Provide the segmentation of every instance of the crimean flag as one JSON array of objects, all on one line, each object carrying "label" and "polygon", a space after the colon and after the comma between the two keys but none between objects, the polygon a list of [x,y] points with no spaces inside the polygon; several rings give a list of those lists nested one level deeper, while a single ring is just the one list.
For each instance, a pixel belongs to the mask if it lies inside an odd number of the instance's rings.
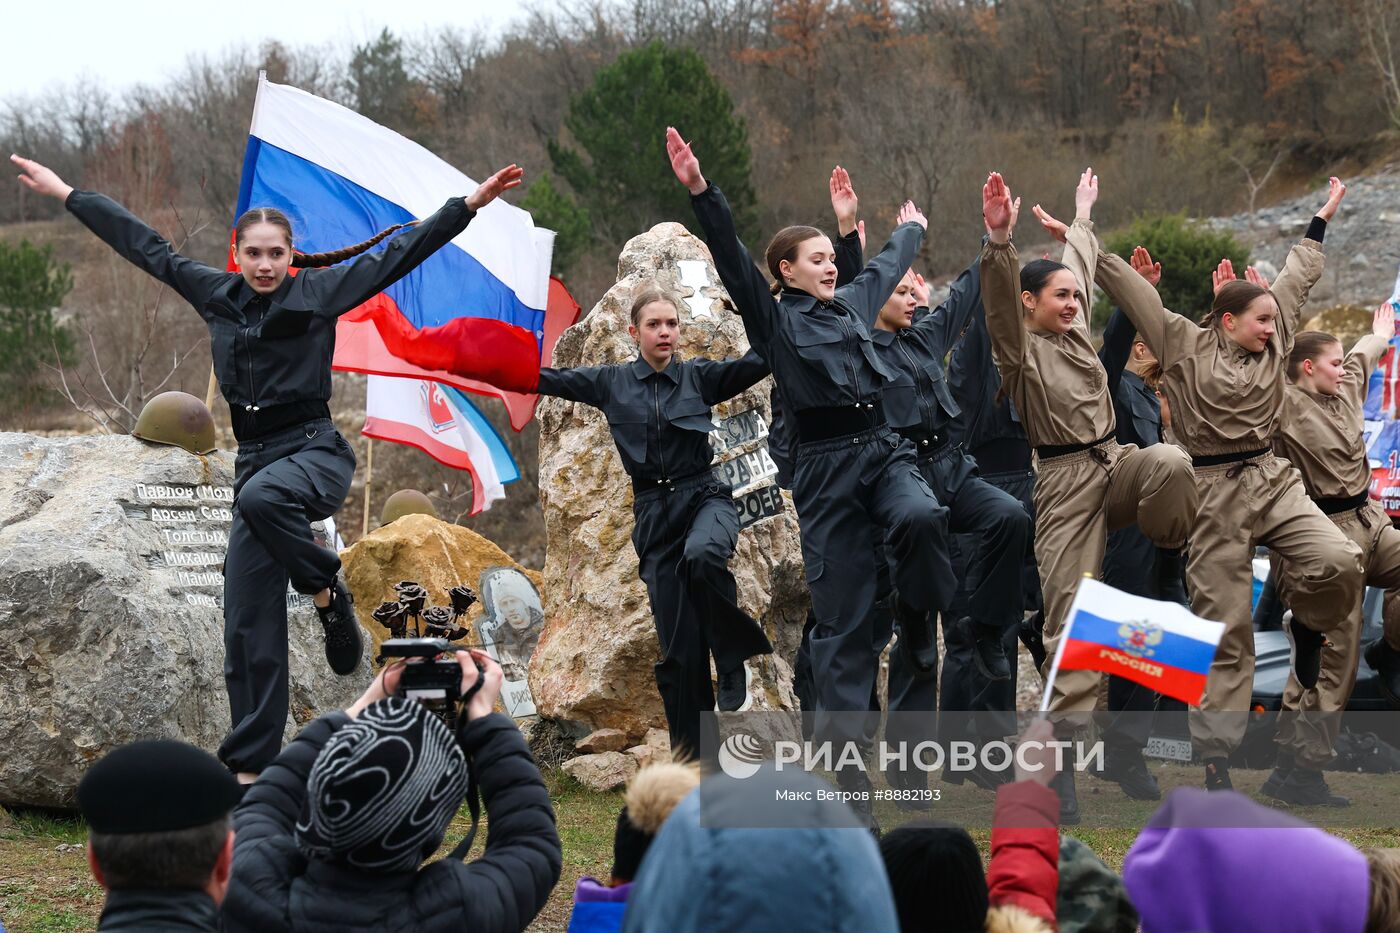
[{"label": "crimean flag", "polygon": [[1051,680],[1058,669],[1088,669],[1114,674],[1192,705],[1199,705],[1217,648],[1225,628],[1222,623],[1201,619],[1179,604],[1134,596],[1087,577],[1081,583],[1068,614],[1065,630],[1052,665]]},{"label": "crimean flag", "polygon": [[[528,213],[499,199],[483,208],[463,233],[398,282],[338,320],[333,365],[336,369],[431,380],[502,399],[517,431],[532,417],[536,397],[456,376],[433,364],[452,359],[453,346],[469,346],[488,353],[504,384],[533,386],[540,366],[549,361],[554,337],[577,318],[578,307],[561,287],[552,298],[550,271],[554,233],[535,226]],[[256,206],[276,207],[292,220],[296,250],[309,253],[336,249],[364,241],[387,226],[427,217],[452,196],[470,195],[478,183],[419,145],[340,105],[260,76],[250,135],[245,153],[237,212]],[[416,348],[420,365],[408,361],[405,347],[394,344],[396,335],[424,333]],[[392,236],[374,248],[390,248]]]},{"label": "crimean flag", "polygon": [[367,386],[365,423],[362,432],[365,436],[416,447],[443,464],[469,472],[473,482],[473,502],[470,514],[475,515],[489,508],[493,502],[505,496],[504,485],[519,479],[519,470],[503,440],[482,414],[460,390],[431,381],[370,375]]}]

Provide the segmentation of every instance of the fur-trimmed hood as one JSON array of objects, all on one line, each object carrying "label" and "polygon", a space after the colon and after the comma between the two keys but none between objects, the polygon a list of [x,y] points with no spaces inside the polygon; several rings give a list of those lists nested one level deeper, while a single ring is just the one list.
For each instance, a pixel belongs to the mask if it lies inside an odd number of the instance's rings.
[{"label": "fur-trimmed hood", "polygon": [[1014,905],[1005,904],[992,906],[988,911],[984,928],[987,933],[1054,933],[1054,929],[1042,919]]},{"label": "fur-trimmed hood", "polygon": [[632,824],[643,833],[654,836],[678,803],[700,784],[700,771],[698,765],[678,763],[657,763],[641,769],[628,784],[625,794],[625,805]]}]

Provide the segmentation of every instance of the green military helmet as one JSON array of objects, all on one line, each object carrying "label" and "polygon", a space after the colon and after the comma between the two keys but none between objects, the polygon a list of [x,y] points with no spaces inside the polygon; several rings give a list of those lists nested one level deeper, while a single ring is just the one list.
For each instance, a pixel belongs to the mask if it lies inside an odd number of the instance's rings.
[{"label": "green military helmet", "polygon": [[402,489],[389,496],[383,507],[380,525],[385,526],[406,515],[413,514],[426,514],[436,518],[440,517],[436,509],[425,494],[413,489]]},{"label": "green military helmet", "polygon": [[160,394],[149,400],[142,409],[131,435],[150,442],[180,447],[192,453],[202,455],[212,453],[216,448],[215,424],[210,411],[200,399],[186,392],[171,391]]}]

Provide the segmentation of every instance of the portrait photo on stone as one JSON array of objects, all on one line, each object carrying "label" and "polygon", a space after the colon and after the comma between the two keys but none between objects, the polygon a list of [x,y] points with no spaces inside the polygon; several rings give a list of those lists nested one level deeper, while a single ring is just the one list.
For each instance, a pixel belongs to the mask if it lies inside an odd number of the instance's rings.
[{"label": "portrait photo on stone", "polygon": [[544,617],[540,595],[530,578],[516,568],[497,566],[484,570],[478,582],[484,612],[476,621],[478,637],[483,647],[503,668],[505,682],[501,695],[507,713],[515,719],[534,716],[536,712],[527,681],[528,664],[542,633]]}]

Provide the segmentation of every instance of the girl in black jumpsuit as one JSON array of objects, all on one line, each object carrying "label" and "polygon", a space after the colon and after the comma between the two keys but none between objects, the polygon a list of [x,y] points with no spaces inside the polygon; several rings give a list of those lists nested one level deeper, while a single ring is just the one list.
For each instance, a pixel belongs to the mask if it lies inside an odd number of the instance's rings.
[{"label": "girl in black jumpsuit", "polygon": [[[760,625],[737,606],[737,583],[728,568],[741,526],[730,486],[712,473],[711,407],[745,391],[768,375],[768,365],[754,351],[736,360],[679,360],[671,354],[680,332],[680,305],[672,295],[655,288],[642,288],[633,298],[630,330],[643,351],[631,363],[577,368],[541,368],[537,385],[498,386],[583,403],[602,410],[634,491],[634,547],[639,559],[639,574],[647,588],[662,655],[654,670],[667,719],[672,749],[678,754],[699,754],[700,713],[715,708],[709,661],[712,652],[719,677],[721,710],[734,711],[748,708],[746,658],[773,651]],[[475,380],[484,377],[460,357],[454,371]],[[650,362],[646,353],[659,334],[664,351]]]},{"label": "girl in black jumpsuit", "polygon": [[[751,344],[768,362],[794,420],[798,440],[793,491],[801,528],[803,553],[816,621],[810,641],[817,713],[867,710],[876,673],[871,661],[877,574],[870,543],[884,529],[899,601],[895,614],[914,656],[926,670],[937,661],[927,613],[943,608],[955,589],[947,552],[947,516],[918,470],[913,445],[890,431],[881,404],[883,385],[894,377],[874,349],[869,331],[879,311],[911,263],[923,237],[924,218],[908,204],[888,246],[850,284],[834,289],[836,273],[829,241],[816,229],[788,228],[774,239],[794,246],[769,266],[799,270],[803,280],[814,277],[811,293],[792,287],[796,274],[775,297],[738,237],[724,196],[704,178],[689,145],[671,128],[666,142],[675,174],[692,193],[692,202],[722,281],[743,319]],[[863,739],[864,716],[818,717],[817,739],[860,744]],[[867,783],[864,773],[847,768],[837,778],[855,788]]]},{"label": "girl in black jumpsuit", "polygon": [[[29,189],[62,199],[70,212],[118,253],[171,288],[194,307],[209,327],[216,375],[229,406],[238,447],[232,522],[224,570],[225,672],[233,727],[219,750],[221,760],[244,781],[250,780],[278,755],[289,706],[286,588],[289,582],[299,592],[313,596],[326,632],[326,654],[333,669],[342,676],[354,671],[363,650],[350,596],[339,576],[340,558],[314,541],[309,523],[336,513],[348,493],[356,461],[350,445],[334,428],[329,408],[336,319],[400,279],[467,227],[477,210],[520,182],[522,172],[513,165],[496,173],[467,198],[453,198],[436,213],[374,254],[364,252],[395,228],[357,246],[326,254],[293,256],[290,224],[281,212],[257,207],[238,220],[234,245],[240,272],[220,271],[180,255],[160,235],[107,196],[75,190],[43,165],[12,155]],[[354,262],[287,275],[288,266],[327,266],[363,252]]]}]

